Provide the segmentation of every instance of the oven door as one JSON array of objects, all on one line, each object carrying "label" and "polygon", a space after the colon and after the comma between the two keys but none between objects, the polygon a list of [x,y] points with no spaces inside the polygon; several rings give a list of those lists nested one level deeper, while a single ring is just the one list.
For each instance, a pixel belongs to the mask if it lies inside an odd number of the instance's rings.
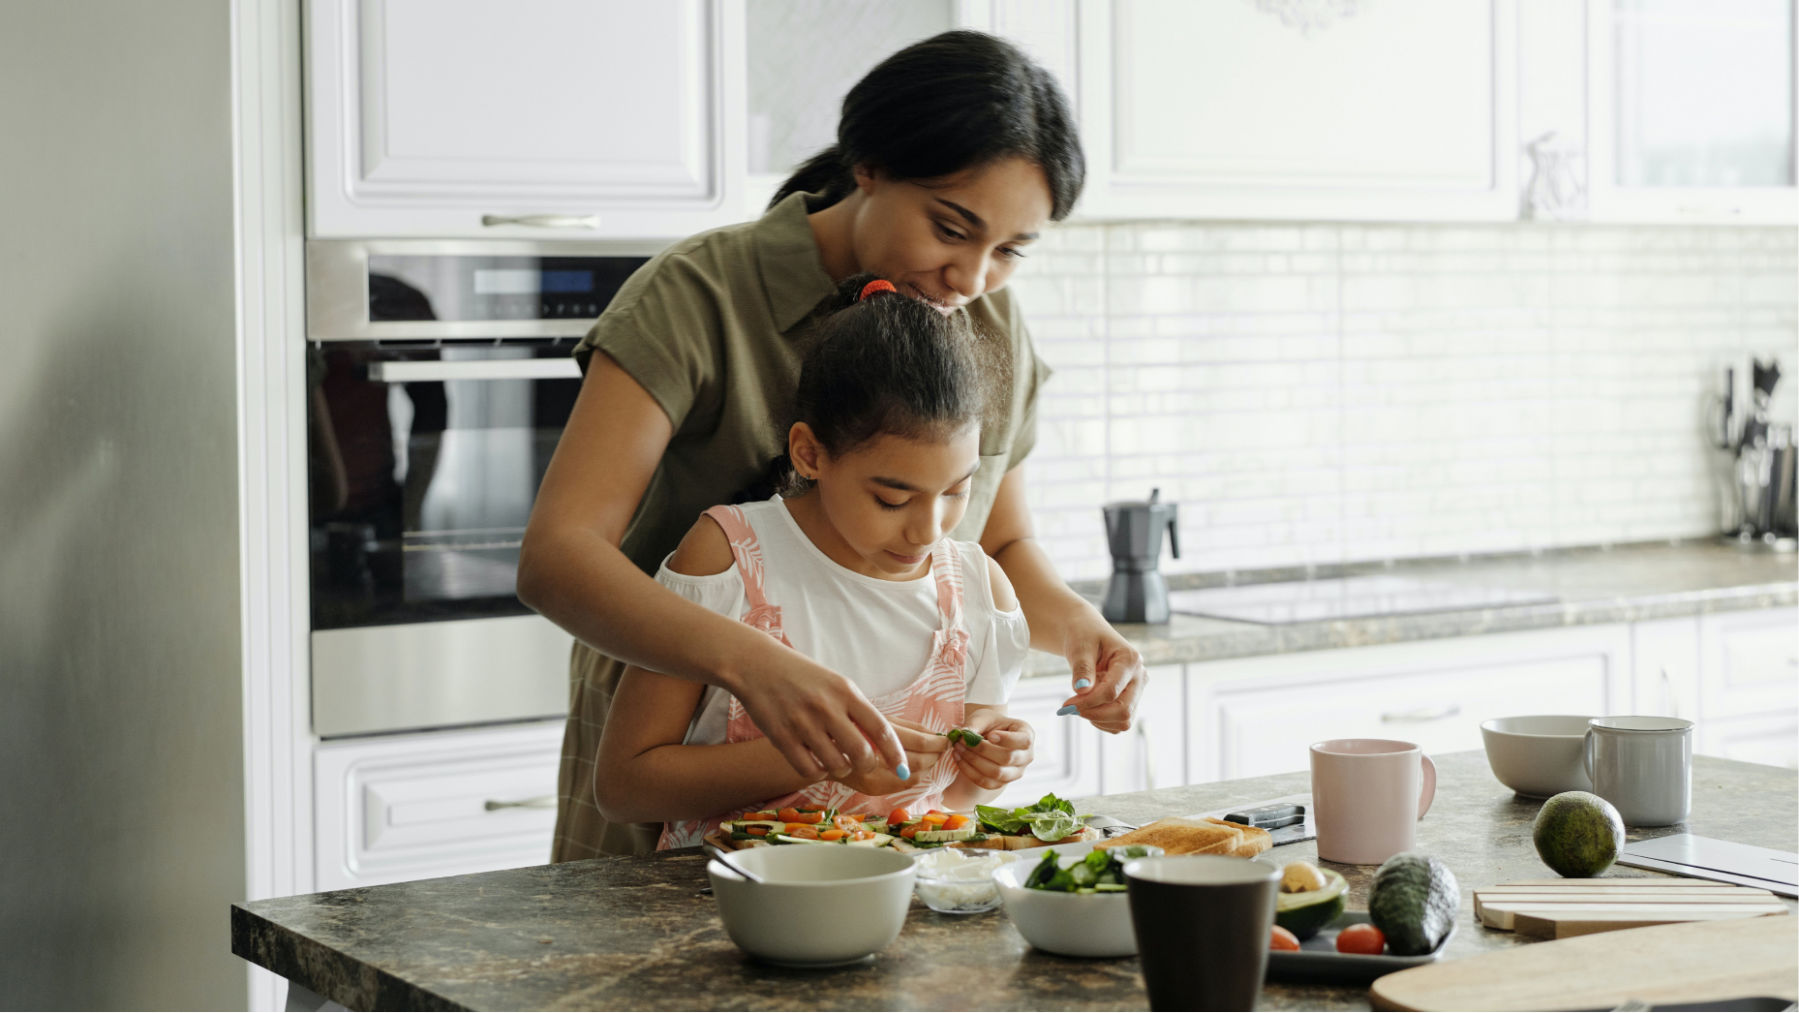
[{"label": "oven door", "polygon": [[520,545],[536,492],[581,385],[569,339],[522,339],[479,342],[329,342],[311,346],[309,368],[310,560],[314,731],[331,736],[553,716],[566,711],[569,636],[521,604],[515,592]]}]

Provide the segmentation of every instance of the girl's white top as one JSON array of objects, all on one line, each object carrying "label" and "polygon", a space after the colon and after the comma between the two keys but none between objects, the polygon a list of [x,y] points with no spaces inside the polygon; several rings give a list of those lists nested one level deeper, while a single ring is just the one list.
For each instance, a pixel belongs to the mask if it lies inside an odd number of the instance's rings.
[{"label": "girl's white top", "polygon": [[[782,628],[796,650],[853,681],[869,697],[903,689],[925,670],[934,631],[941,625],[936,586],[932,574],[901,582],[858,574],[833,561],[806,536],[779,497],[739,506],[757,536],[764,559],[764,586],[768,602],[781,608]],[[967,697],[969,704],[1005,705],[1021,673],[1029,645],[1028,628],[1021,609],[1001,611],[994,605],[985,554],[976,542],[950,542],[962,565],[964,621],[970,634]],[[675,573],[665,557],[655,579],[682,596],[727,617],[739,619],[747,608],[742,578],[735,564],[720,574],[697,576]],[[683,743],[712,744],[725,741],[726,693],[709,686]]]}]

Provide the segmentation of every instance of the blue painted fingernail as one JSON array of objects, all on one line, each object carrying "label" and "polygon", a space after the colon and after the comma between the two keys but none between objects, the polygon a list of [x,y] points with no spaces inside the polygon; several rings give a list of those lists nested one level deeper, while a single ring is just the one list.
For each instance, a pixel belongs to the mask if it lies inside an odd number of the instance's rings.
[{"label": "blue painted fingernail", "polygon": [[1092,685],[1091,679],[1082,678],[1075,683],[1075,689],[1078,690],[1085,689]]},{"label": "blue painted fingernail", "polygon": [[1077,705],[1070,704],[1059,709],[1056,713],[1057,716],[1064,716],[1076,713],[1078,709]]},{"label": "blue painted fingernail", "polygon": [[895,768],[896,776],[902,780],[909,780],[910,776],[910,770],[908,764],[902,763]]}]

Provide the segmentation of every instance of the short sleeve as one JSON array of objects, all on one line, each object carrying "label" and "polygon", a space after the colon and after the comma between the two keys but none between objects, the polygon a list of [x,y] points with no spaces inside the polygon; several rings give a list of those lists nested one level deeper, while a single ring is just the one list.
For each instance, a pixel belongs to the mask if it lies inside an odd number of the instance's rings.
[{"label": "short sleeve", "polygon": [[595,350],[605,353],[654,398],[678,431],[704,390],[717,382],[720,318],[717,287],[692,258],[672,250],[652,260],[633,275],[575,349],[574,355],[584,374]]},{"label": "short sleeve", "polygon": [[964,698],[971,705],[1003,705],[1008,702],[1022,673],[1029,650],[1029,627],[1020,606],[1003,612],[995,608],[985,566],[986,558],[977,544],[966,545],[969,561],[965,572],[981,574],[979,580],[966,581],[968,614],[971,625],[972,648],[970,661],[971,671]]},{"label": "short sleeve", "polygon": [[677,573],[669,568],[668,563],[670,557],[665,557],[655,576],[657,581],[682,597],[714,612],[732,619],[738,619],[744,610],[744,587],[738,568],[734,565],[721,573],[698,576]]}]

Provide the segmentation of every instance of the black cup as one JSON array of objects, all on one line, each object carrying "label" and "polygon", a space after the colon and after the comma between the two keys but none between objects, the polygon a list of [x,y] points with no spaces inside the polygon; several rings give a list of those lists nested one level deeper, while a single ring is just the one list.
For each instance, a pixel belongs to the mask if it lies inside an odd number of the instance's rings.
[{"label": "black cup", "polygon": [[1129,903],[1151,1010],[1253,1010],[1258,999],[1266,969],[1280,870],[1267,862],[1216,855],[1173,855],[1130,860],[1125,866]]}]

